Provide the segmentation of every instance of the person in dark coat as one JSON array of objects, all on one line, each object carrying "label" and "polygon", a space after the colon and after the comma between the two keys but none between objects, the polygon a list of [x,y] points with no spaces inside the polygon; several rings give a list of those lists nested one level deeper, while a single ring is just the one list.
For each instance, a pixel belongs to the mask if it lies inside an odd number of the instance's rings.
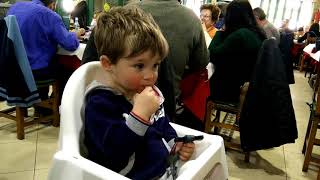
[{"label": "person in dark coat", "polygon": [[285,64],[278,45],[274,39],[269,39],[264,41],[258,56],[258,60],[250,84],[243,107],[239,121],[241,146],[244,151],[252,151],[276,147],[288,143],[294,143],[298,135],[295,116],[287,77]]},{"label": "person in dark coat", "polygon": [[264,32],[258,25],[253,14],[252,8],[249,2],[244,0],[234,0],[228,5],[225,20],[225,31],[218,31],[209,46],[210,56],[210,61],[215,65],[215,70],[210,80],[210,98],[215,101],[234,103],[238,103],[240,95],[240,87],[250,80],[257,58],[258,53],[262,43],[266,36]]},{"label": "person in dark coat", "polygon": [[84,51],[84,53],[81,61],[81,65],[88,63],[86,62],[99,61],[98,53],[95,45],[94,38],[95,33],[95,29],[93,29],[89,38],[87,42],[86,47]]},{"label": "person in dark coat", "polygon": [[282,57],[284,60],[285,65],[286,69],[285,70],[287,74],[287,79],[289,84],[293,84],[295,83],[293,69],[293,63],[291,49],[293,48],[294,40],[294,32],[291,30],[287,28],[288,29],[283,29],[280,33],[280,45],[279,43],[280,50],[282,53]]}]

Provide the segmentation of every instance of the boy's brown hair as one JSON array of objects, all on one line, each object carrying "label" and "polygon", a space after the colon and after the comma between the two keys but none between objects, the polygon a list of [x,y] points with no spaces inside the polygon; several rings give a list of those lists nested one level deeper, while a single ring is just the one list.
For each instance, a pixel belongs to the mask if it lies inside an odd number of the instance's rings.
[{"label": "boy's brown hair", "polygon": [[215,5],[211,4],[203,4],[200,8],[200,12],[205,9],[212,11],[211,12],[211,20],[215,23],[218,19],[220,15],[221,11],[219,7]]},{"label": "boy's brown hair", "polygon": [[100,14],[98,19],[97,24],[95,31],[95,44],[97,48],[99,56],[106,55],[110,60],[112,64],[116,64],[120,58],[129,57],[134,57],[150,49],[154,55],[158,54],[162,60],[167,56],[168,52],[168,44],[166,40],[162,34],[159,27],[155,22],[151,15],[147,14],[142,10],[137,7],[133,6],[127,6],[125,7],[117,7],[111,8],[110,12],[104,12]]}]

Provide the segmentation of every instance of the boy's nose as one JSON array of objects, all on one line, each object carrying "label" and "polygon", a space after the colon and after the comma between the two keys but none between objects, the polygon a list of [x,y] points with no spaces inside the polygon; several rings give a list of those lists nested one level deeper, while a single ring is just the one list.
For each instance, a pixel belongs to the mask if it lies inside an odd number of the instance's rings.
[{"label": "boy's nose", "polygon": [[144,74],[144,79],[147,80],[153,80],[155,76],[155,73],[153,72],[148,72]]}]

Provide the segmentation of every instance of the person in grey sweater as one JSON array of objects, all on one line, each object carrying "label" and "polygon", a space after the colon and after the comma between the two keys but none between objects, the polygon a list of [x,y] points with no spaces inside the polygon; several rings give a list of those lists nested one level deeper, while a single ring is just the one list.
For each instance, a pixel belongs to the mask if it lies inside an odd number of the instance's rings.
[{"label": "person in grey sweater", "polygon": [[278,29],[275,28],[273,24],[272,24],[266,19],[266,15],[262,8],[258,7],[256,8],[254,8],[253,11],[254,14],[257,22],[260,27],[264,30],[268,39],[274,37],[278,43],[279,45],[280,41],[280,34],[278,30]]},{"label": "person in grey sweater", "polygon": [[[164,106],[167,107],[166,112],[168,112],[172,118],[175,112],[175,102],[180,94],[180,81],[186,73],[192,73],[202,69],[205,69],[209,61],[209,57],[205,39],[200,20],[192,10],[182,5],[176,0],[144,0],[139,2],[130,3],[126,6],[138,6],[146,12],[151,14],[161,30],[169,45],[169,54],[162,64],[166,62],[166,67],[162,66],[164,70],[162,71],[160,65],[158,86],[163,93],[168,103]],[[172,86],[172,90],[167,89]]]}]

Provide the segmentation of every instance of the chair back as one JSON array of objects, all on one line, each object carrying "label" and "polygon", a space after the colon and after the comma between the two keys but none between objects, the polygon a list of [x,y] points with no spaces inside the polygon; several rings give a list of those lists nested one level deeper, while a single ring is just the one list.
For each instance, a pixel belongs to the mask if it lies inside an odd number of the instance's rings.
[{"label": "chair back", "polygon": [[306,41],[305,46],[307,46],[309,44],[314,44],[316,41],[317,37],[314,37],[310,36],[310,34],[308,32]]},{"label": "chair back", "polygon": [[[17,21],[15,16],[11,15],[0,20],[0,96],[6,101],[9,106],[14,106],[16,107],[7,108],[0,111],[0,117],[4,117],[16,121],[17,131],[17,139],[24,139],[25,135],[24,128],[28,126],[42,122],[48,122],[52,119],[52,125],[56,127],[59,126],[59,114],[58,109],[59,101],[58,82],[55,80],[49,80],[41,83],[43,87],[47,87],[52,86],[51,98],[41,100],[39,95],[37,86],[30,66],[24,44]],[[28,113],[27,108],[31,106],[35,106],[33,107],[50,109],[52,113],[48,115],[42,115],[32,120],[25,121],[25,117],[28,117]]]},{"label": "chair back", "polygon": [[23,41],[17,21],[15,16],[11,15],[0,20],[0,82],[0,97],[6,99],[8,105],[13,106],[28,107],[36,103],[40,102],[40,98],[38,93],[37,88],[32,72],[27,56]]}]

